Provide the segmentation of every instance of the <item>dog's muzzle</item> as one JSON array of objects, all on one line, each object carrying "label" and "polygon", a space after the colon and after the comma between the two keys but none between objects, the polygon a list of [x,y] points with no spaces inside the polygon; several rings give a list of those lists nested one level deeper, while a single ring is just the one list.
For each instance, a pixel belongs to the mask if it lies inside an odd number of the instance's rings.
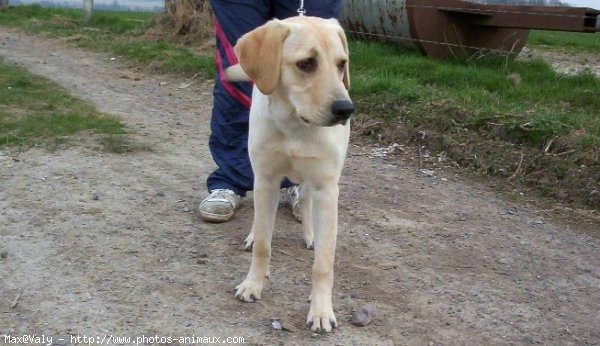
[{"label": "dog's muzzle", "polygon": [[354,107],[352,101],[348,100],[334,100],[331,106],[331,111],[335,119],[332,122],[332,126],[339,124],[345,125],[353,112],[354,112]]}]

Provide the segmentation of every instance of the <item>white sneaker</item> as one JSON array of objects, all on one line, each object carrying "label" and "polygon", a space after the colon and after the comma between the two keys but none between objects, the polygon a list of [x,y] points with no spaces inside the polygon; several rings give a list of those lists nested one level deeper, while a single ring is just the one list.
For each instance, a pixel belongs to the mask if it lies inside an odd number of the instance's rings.
[{"label": "white sneaker", "polygon": [[294,217],[298,222],[302,222],[302,217],[300,208],[299,191],[300,186],[296,185],[285,189],[284,193],[283,200],[285,204],[292,212]]},{"label": "white sneaker", "polygon": [[211,191],[210,195],[201,202],[199,206],[200,217],[205,221],[210,222],[220,223],[228,221],[232,219],[236,210],[240,207],[241,201],[241,197],[233,191],[228,189],[216,189]]}]

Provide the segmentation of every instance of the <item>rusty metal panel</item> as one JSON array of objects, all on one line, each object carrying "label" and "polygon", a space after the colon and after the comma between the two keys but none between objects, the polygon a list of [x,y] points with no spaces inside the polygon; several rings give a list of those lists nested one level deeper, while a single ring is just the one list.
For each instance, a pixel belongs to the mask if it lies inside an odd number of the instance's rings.
[{"label": "rusty metal panel", "polygon": [[529,29],[521,29],[475,26],[469,24],[468,18],[471,14],[458,13],[446,11],[448,8],[459,9],[469,8],[471,5],[482,6],[458,0],[405,0],[408,15],[411,35],[417,48],[426,55],[440,59],[444,59],[456,57],[496,55],[506,55],[513,56],[519,53],[527,40]]},{"label": "rusty metal panel", "polygon": [[530,29],[557,30],[584,32],[595,32],[600,25],[598,21],[600,11],[586,8],[500,5],[487,5],[459,0],[346,0],[341,22],[351,37],[383,40],[395,42],[411,47],[415,47],[425,54],[440,59],[462,56],[497,54],[514,56],[520,52],[526,42]]},{"label": "rusty metal panel", "polygon": [[415,47],[414,43],[410,34],[409,23],[405,1],[395,0],[345,0],[341,18],[341,23],[351,37],[365,39],[379,39],[399,43],[408,47]]},{"label": "rusty metal panel", "polygon": [[596,21],[599,11],[587,8],[565,7],[531,6],[497,5],[481,5],[471,4],[467,2],[462,2],[451,7],[440,5],[437,10],[464,15],[466,20],[470,25],[479,26],[489,26],[509,28],[582,32],[596,32]]}]

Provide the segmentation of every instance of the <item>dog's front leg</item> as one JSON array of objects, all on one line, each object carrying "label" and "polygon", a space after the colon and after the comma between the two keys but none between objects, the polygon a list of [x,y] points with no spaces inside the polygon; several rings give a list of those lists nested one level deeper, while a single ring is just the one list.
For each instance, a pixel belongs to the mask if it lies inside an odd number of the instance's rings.
[{"label": "dog's front leg", "polygon": [[271,242],[277,208],[279,195],[279,185],[277,179],[267,179],[259,177],[255,177],[254,188],[254,220],[251,233],[254,238],[251,266],[246,278],[241,284],[236,287],[237,291],[235,296],[240,300],[247,302],[251,302],[260,298],[264,284],[265,278],[269,276],[269,265],[271,253]]},{"label": "dog's front leg", "polygon": [[314,253],[315,257],[313,266],[311,300],[310,308],[307,319],[307,323],[313,332],[330,332],[337,323],[333,310],[332,303],[332,294],[334,274],[334,262],[337,232],[338,198],[339,193],[337,182],[332,182],[320,188],[316,188],[312,191],[313,205],[313,222],[315,235],[314,246]]},{"label": "dog's front leg", "polygon": [[311,185],[307,183],[300,186],[300,203],[301,213],[304,235],[305,242],[307,249],[314,249],[314,233],[312,197],[313,195],[313,189]]}]

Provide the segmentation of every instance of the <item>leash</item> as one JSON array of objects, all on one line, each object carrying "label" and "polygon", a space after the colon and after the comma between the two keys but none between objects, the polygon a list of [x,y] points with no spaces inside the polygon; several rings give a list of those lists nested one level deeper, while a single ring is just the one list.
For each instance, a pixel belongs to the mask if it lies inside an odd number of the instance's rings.
[{"label": "leash", "polygon": [[299,8],[297,10],[298,15],[300,16],[304,16],[306,14],[306,10],[304,8],[304,0],[300,0],[299,3]]}]

